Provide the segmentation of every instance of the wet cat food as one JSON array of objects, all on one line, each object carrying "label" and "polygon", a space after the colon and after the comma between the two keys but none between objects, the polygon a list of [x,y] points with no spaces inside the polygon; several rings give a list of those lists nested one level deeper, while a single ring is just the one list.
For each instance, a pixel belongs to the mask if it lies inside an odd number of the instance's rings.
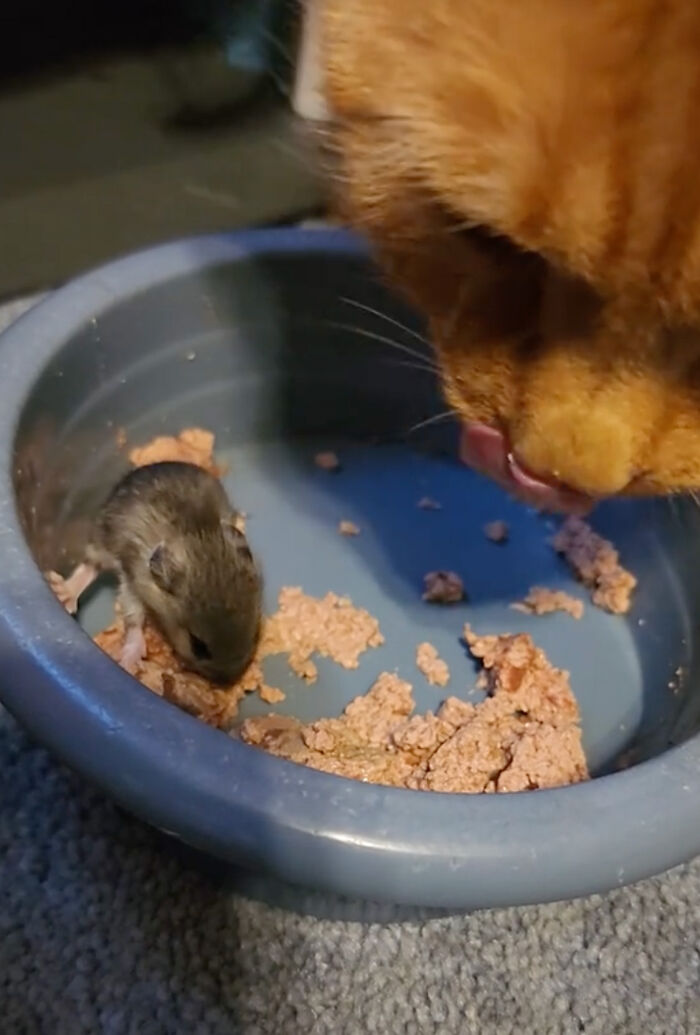
[{"label": "wet cat food", "polygon": [[552,540],[553,549],[563,555],[578,578],[589,590],[594,604],[614,614],[625,614],[630,610],[632,593],[637,583],[636,577],[619,563],[619,553],[610,542],[599,535],[581,518],[573,516],[566,520]]},{"label": "wet cat food", "polygon": [[245,720],[240,730],[244,740],[276,755],[317,769],[364,781],[422,790],[486,793],[554,787],[586,780],[588,773],[581,743],[578,708],[564,671],[554,668],[527,635],[478,637],[467,627],[464,634],[472,654],[483,662],[490,696],[476,705],[451,696],[434,712],[415,716],[411,685],[392,673],[382,673],[367,693],[351,702],[339,718],[322,719],[306,724],[290,717],[270,715]]},{"label": "wet cat food", "polygon": [[224,470],[215,463],[213,455],[215,436],[210,432],[200,428],[185,428],[176,436],[159,436],[144,445],[132,448],[129,453],[129,459],[133,466],[138,467],[158,462],[173,461],[187,462],[201,467],[218,477]]},{"label": "wet cat food", "polygon": [[[435,711],[415,715],[412,686],[395,674],[383,672],[366,693],[352,700],[341,716],[304,723],[292,717],[270,714],[245,720],[241,727],[242,739],[273,754],[324,771],[364,781],[422,790],[489,793],[559,786],[588,779],[579,723],[579,711],[565,671],[556,668],[526,634],[478,636],[466,625],[463,636],[472,656],[483,665],[476,687],[487,691],[484,701],[448,697]],[[254,691],[269,705],[284,700],[284,692],[264,682],[262,663],[268,655],[285,655],[292,670],[309,684],[317,680],[318,672],[314,656],[323,656],[348,669],[356,669],[363,653],[384,643],[378,620],[335,592],[316,599],[297,587],[282,588],[275,613],[265,618],[256,657],[239,682],[223,689],[186,670],[154,627],[145,628],[147,652],[138,677],[146,687],[199,718],[226,731],[232,728],[243,695]],[[617,550],[579,518],[566,520],[552,542],[590,591],[594,603],[616,614],[627,611],[636,579],[620,565]],[[130,451],[130,461],[136,465],[165,460],[186,460],[219,474],[213,455],[214,435],[192,427],[173,437],[163,436]],[[517,608],[539,615],[560,609],[580,619],[584,603],[561,591],[534,586]],[[466,598],[462,577],[451,571],[436,571],[426,574],[423,599],[432,603],[455,603]],[[416,666],[432,686],[445,687],[450,679],[450,670],[433,645],[424,641],[416,649]],[[114,623],[95,637],[95,642],[116,660],[120,654],[124,627],[118,615]],[[494,520],[483,531],[494,543],[508,540],[508,524]],[[325,471],[338,471],[341,463],[333,452],[317,453],[314,463]],[[344,519],[337,528],[344,535],[358,535],[360,528]],[[426,496],[417,503],[423,509],[440,509],[440,504]]]},{"label": "wet cat food", "polygon": [[[318,670],[311,654],[319,654],[346,668],[357,668],[361,654],[369,648],[380,646],[384,642],[377,620],[364,610],[353,606],[350,600],[331,593],[320,599],[305,595],[300,588],[288,587],[279,592],[278,611],[264,620],[262,633],[255,659],[239,681],[230,687],[217,687],[185,668],[156,629],[146,626],[146,654],[138,674],[139,680],[150,689],[205,721],[225,729],[231,726],[242,697],[249,692],[257,692],[266,703],[276,703],[284,699],[283,691],[265,684],[261,662],[270,655],[285,654],[292,670],[309,684],[315,682]],[[95,637],[95,643],[115,660],[119,660],[124,634],[123,623],[118,619]]]},{"label": "wet cat food", "polygon": [[424,576],[424,587],[423,600],[430,603],[448,604],[459,602],[465,598],[463,581],[459,575],[450,571],[436,571],[428,573]]},{"label": "wet cat food", "polygon": [[576,619],[581,619],[584,612],[584,606],[583,601],[563,591],[550,589],[546,587],[533,586],[523,600],[512,605],[513,609],[526,613],[538,615],[543,615],[558,611],[564,612]]},{"label": "wet cat food", "polygon": [[315,466],[321,470],[329,472],[335,472],[340,470],[341,465],[338,457],[333,451],[323,451],[317,453],[314,458]]},{"label": "wet cat food", "polygon": [[504,520],[495,520],[484,525],[484,533],[487,539],[498,544],[507,542],[509,535],[509,526]]},{"label": "wet cat food", "polygon": [[450,672],[447,663],[439,657],[437,650],[433,645],[427,642],[422,642],[416,649],[416,664],[419,670],[431,685],[443,687],[449,682]]}]

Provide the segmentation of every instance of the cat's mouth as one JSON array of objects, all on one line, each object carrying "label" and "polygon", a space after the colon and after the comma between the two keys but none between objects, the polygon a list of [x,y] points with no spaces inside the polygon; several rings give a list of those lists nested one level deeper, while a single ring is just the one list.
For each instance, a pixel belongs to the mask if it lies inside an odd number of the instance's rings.
[{"label": "cat's mouth", "polygon": [[495,481],[521,501],[544,511],[572,514],[587,514],[596,503],[595,499],[553,480],[547,481],[528,471],[518,460],[512,450],[505,434],[500,430],[481,423],[470,422],[463,425],[460,446],[460,457],[464,463]]}]

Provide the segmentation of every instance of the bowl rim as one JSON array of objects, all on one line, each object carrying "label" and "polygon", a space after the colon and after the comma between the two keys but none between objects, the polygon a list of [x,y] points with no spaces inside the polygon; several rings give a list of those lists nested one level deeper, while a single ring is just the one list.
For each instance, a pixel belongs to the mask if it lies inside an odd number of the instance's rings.
[{"label": "bowl rim", "polygon": [[4,570],[0,588],[0,644],[5,661],[0,697],[10,712],[35,736],[71,766],[141,818],[200,849],[226,859],[264,865],[286,879],[338,893],[417,906],[463,908],[518,905],[570,898],[619,886],[659,873],[700,853],[700,734],[633,768],[574,786],[526,794],[480,795],[429,793],[370,785],[315,771],[274,757],[214,730],[159,698],[119,669],[63,610],[45,584],[24,539],[15,503],[13,473],[15,436],[25,403],[47,364],[80,328],[124,301],[175,277],[268,254],[370,258],[365,243],[346,230],[282,228],[200,236],[145,249],[89,272],[44,298],[0,335],[0,440],[5,446],[0,466],[0,528],[4,543]]}]

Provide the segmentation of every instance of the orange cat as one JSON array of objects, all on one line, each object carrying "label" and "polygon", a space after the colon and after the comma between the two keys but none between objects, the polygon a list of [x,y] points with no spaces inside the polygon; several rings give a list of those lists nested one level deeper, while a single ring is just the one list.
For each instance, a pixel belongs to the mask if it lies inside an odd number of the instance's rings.
[{"label": "orange cat", "polygon": [[321,0],[326,90],[341,167],[345,216],[371,236],[388,271],[428,315],[448,400],[465,422],[464,457],[532,500],[573,508],[585,497],[664,493],[700,487],[700,2],[691,0]]}]

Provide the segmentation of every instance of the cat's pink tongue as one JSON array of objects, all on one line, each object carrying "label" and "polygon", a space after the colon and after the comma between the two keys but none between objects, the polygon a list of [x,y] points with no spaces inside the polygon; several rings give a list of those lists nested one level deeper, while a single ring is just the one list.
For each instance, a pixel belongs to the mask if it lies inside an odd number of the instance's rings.
[{"label": "cat's pink tongue", "polygon": [[460,457],[464,463],[495,481],[521,501],[542,510],[573,514],[587,514],[595,504],[594,499],[560,484],[546,482],[526,471],[518,462],[510,450],[506,437],[501,431],[480,423],[470,423],[463,426],[460,447]]}]

